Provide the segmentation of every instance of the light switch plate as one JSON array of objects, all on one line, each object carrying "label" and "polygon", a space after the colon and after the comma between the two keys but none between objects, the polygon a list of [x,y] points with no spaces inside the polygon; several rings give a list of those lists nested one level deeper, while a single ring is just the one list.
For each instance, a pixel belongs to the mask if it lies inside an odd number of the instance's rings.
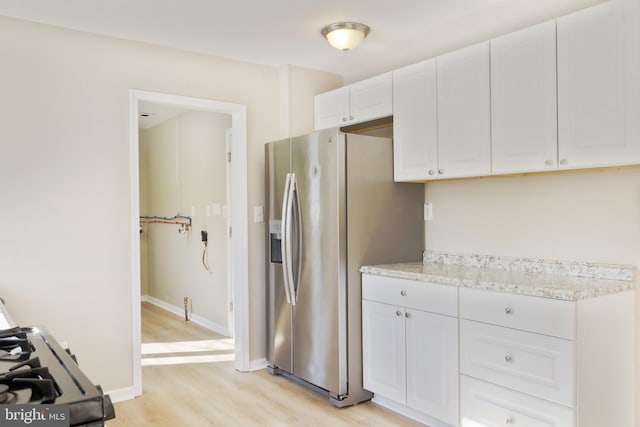
[{"label": "light switch plate", "polygon": [[424,220],[427,221],[432,221],[433,219],[433,207],[432,203],[424,203]]},{"label": "light switch plate", "polygon": [[254,222],[257,223],[263,223],[264,221],[264,210],[263,206],[255,206],[254,209]]}]

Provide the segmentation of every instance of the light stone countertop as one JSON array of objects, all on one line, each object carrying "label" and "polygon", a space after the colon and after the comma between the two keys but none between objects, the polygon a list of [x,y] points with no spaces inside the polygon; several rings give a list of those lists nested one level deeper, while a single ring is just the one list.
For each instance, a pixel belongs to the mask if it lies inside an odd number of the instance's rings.
[{"label": "light stone countertop", "polygon": [[427,282],[438,284],[557,299],[573,301],[601,296],[636,289],[633,266],[621,265],[586,263],[475,255],[458,254],[428,251],[424,253],[423,261],[360,267],[361,273]]}]

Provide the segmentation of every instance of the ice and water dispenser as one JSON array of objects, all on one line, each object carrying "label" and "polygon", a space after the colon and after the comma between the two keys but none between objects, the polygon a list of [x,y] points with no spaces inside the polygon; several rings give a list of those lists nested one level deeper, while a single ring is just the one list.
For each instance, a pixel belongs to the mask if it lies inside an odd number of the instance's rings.
[{"label": "ice and water dispenser", "polygon": [[270,237],[269,241],[270,249],[270,262],[282,264],[282,254],[281,250],[282,238],[282,220],[269,220],[269,233]]}]

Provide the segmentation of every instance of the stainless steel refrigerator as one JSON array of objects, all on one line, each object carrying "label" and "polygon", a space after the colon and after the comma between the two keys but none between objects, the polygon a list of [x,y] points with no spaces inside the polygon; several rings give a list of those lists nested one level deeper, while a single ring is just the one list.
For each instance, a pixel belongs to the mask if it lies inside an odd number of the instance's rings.
[{"label": "stainless steel refrigerator", "polygon": [[265,155],[267,206],[267,338],[267,356],[270,371],[275,374],[283,374],[328,395],[333,404],[340,407],[354,404],[370,399],[373,395],[362,388],[361,290],[360,265],[421,260],[424,243],[423,185],[393,182],[392,140],[388,139],[342,133],[336,128],[311,134],[266,144]]}]

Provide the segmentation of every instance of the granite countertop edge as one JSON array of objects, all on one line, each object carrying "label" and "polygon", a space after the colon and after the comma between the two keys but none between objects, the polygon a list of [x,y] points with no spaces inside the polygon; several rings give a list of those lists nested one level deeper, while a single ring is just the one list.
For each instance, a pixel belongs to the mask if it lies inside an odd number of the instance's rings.
[{"label": "granite countertop edge", "polygon": [[[603,296],[636,289],[636,282],[632,277],[628,280],[615,280],[607,278],[587,277],[578,277],[567,275],[525,271],[515,272],[487,266],[447,265],[416,261],[412,262],[360,267],[360,272],[373,275],[405,279],[444,285],[514,294],[547,298],[570,301],[575,301]],[[442,271],[428,271],[433,269]]]}]

